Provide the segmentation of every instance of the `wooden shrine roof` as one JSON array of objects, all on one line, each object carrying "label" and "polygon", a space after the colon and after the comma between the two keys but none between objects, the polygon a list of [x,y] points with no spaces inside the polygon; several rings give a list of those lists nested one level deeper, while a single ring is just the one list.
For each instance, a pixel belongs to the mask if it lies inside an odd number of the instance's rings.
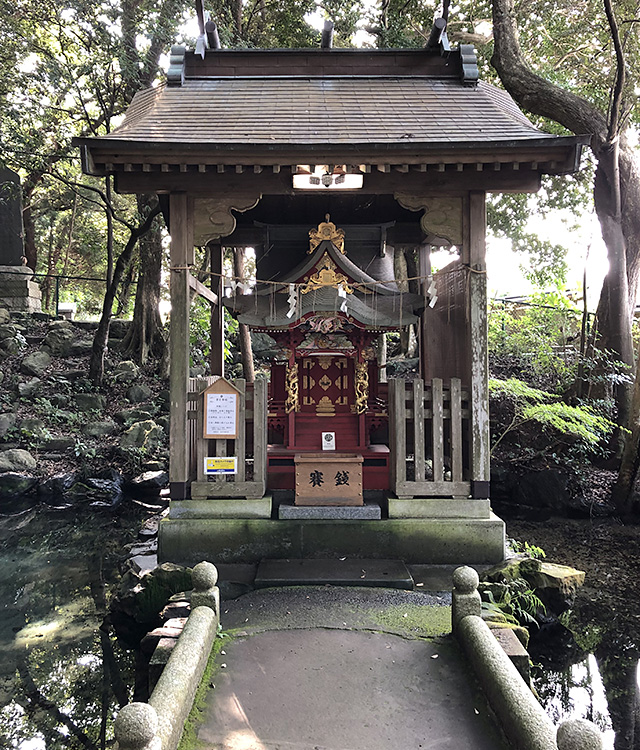
[{"label": "wooden shrine roof", "polygon": [[[83,169],[92,174],[123,173],[121,189],[134,192],[145,182],[132,173],[196,173],[187,187],[193,189],[199,179],[206,188],[204,173],[259,173],[265,168],[294,170],[297,163],[344,163],[364,173],[372,172],[482,169],[483,163],[496,172],[505,164],[512,172],[525,168],[530,173],[564,173],[576,170],[584,137],[550,135],[532,125],[505,91],[477,80],[477,67],[472,48],[463,44],[446,55],[429,50],[207,50],[204,58],[174,46],[166,84],[136,93],[122,124],[108,135],[75,140],[83,152]],[[155,190],[177,189],[178,180],[159,176]]]},{"label": "wooden shrine roof", "polygon": [[314,145],[341,144],[422,144],[487,143],[555,138],[537,130],[520,111],[506,92],[482,82],[471,88],[453,80],[436,80],[422,77],[306,79],[261,78],[188,80],[182,87],[162,86],[137,93],[122,125],[100,141],[113,140],[154,144],[174,143],[278,146],[296,144]]}]

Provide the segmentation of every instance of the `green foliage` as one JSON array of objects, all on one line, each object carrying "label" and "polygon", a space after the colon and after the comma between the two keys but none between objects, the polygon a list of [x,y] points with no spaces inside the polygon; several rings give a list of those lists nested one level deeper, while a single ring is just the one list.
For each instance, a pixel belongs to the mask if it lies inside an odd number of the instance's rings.
[{"label": "green foliage", "polygon": [[[559,396],[530,386],[515,378],[505,380],[489,379],[490,394],[495,398],[500,398],[509,402],[512,408],[511,422],[504,427],[500,435],[494,434],[493,452],[507,435],[512,434],[527,424],[534,423],[557,442],[562,443],[574,455],[581,454],[585,455],[590,451],[596,450],[616,429],[616,424],[605,416],[598,414],[589,405],[569,405],[559,400]],[[541,451],[555,457],[556,445],[547,439]]]},{"label": "green foliage", "polygon": [[526,541],[522,542],[515,539],[508,539],[508,545],[515,554],[523,554],[532,559],[541,559],[546,558],[546,552],[540,547],[533,545]]},{"label": "green foliage", "polygon": [[527,373],[527,378],[545,384],[550,381],[556,383],[561,390],[575,379],[578,364],[578,360],[574,343],[579,336],[581,318],[573,302],[564,295],[557,292],[533,294],[525,304],[510,304],[494,301],[490,308],[488,332],[490,354],[495,357],[511,359],[523,373]]},{"label": "green foliage", "polygon": [[506,617],[509,622],[527,627],[532,626],[538,627],[536,616],[539,612],[545,613],[546,608],[535,592],[524,579],[519,578],[514,580],[504,587],[498,599],[495,598],[491,591],[486,591],[485,595],[488,599],[487,608],[495,607]]}]

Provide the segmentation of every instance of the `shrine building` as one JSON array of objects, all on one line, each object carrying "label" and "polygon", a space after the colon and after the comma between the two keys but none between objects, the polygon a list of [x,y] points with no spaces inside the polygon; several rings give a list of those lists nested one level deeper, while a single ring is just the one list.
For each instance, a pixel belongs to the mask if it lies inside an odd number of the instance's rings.
[{"label": "shrine building", "polygon": [[[161,524],[159,557],[163,561],[257,562],[262,559],[332,557],[398,558],[410,563],[486,563],[503,559],[504,523],[491,511],[485,245],[487,192],[537,192],[542,174],[565,175],[577,170],[584,137],[550,135],[533,127],[506,92],[479,80],[474,48],[464,44],[453,50],[439,32],[425,49],[380,50],[335,48],[271,50],[172,48],[166,84],[137,93],[122,124],[107,136],[78,139],[86,174],[113,177],[118,193],[158,193],[171,237],[170,399],[170,514]],[[271,338],[270,375],[251,382],[224,379],[224,308],[242,324]],[[192,379],[189,373],[190,302],[197,293],[210,302],[212,314],[211,376]],[[417,331],[420,375],[386,378],[385,336],[411,327]],[[255,248],[257,277],[252,285],[223,268],[223,249]],[[211,263],[205,285],[196,278],[194,248],[209,245]],[[431,252],[450,247],[451,263],[432,273]],[[415,268],[399,280],[395,273],[400,257],[415,259]]]}]

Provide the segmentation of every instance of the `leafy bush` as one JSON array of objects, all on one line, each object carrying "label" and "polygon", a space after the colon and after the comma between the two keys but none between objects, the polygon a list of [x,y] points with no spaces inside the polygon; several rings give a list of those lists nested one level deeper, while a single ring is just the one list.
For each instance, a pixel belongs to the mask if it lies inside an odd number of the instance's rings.
[{"label": "leafy bush", "polygon": [[584,458],[600,449],[616,428],[616,424],[606,416],[596,412],[592,406],[584,404],[570,405],[560,400],[558,395],[530,386],[516,378],[502,379],[489,379],[489,390],[493,399],[492,418],[493,453],[505,438],[520,452],[515,458],[523,459],[534,455],[557,459],[559,450],[564,451],[566,458]]}]

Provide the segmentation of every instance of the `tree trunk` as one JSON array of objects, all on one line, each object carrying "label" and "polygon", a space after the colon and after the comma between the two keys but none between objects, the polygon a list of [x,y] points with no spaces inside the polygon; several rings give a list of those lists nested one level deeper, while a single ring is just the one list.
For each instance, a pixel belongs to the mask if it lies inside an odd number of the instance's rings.
[{"label": "tree trunk", "polygon": [[[611,143],[606,115],[585,99],[555,85],[535,74],[526,65],[519,44],[513,0],[493,0],[494,52],[491,61],[505,87],[518,103],[528,111],[556,121],[574,133],[591,135],[591,148],[598,162],[594,192],[594,200],[609,258],[610,270],[599,302],[599,327],[602,345],[608,346],[625,363],[632,364],[631,315],[633,308],[628,301],[636,299],[640,258],[640,217],[636,209],[640,204],[640,173],[631,149],[625,139],[621,139],[617,156]],[[618,388],[615,397],[620,419],[628,419],[631,387],[625,384]],[[620,200],[615,200],[619,189]]]},{"label": "tree trunk", "polygon": [[94,385],[100,385],[104,377],[104,361],[107,351],[109,331],[113,305],[120,282],[129,264],[136,244],[139,238],[147,232],[160,212],[160,208],[157,203],[139,227],[131,230],[126,246],[116,261],[111,281],[107,289],[103,302],[102,314],[93,341],[89,367],[89,376]]},{"label": "tree trunk", "polygon": [[[252,345],[249,327],[245,324],[239,323],[239,328],[238,332],[244,377],[248,383],[253,383],[255,379],[255,373],[252,349]],[[234,275],[236,281],[244,280],[244,247],[237,247],[233,249]],[[243,288],[242,293],[245,293]]]},{"label": "tree trunk", "polygon": [[[161,224],[159,220],[155,220],[147,234],[140,239],[139,269],[133,319],[123,345],[125,353],[140,364],[146,363],[151,355],[161,359],[165,346],[165,340],[162,321],[159,310],[162,261],[163,254]],[[155,195],[138,195],[138,209],[141,216],[145,218],[156,201]]]}]

